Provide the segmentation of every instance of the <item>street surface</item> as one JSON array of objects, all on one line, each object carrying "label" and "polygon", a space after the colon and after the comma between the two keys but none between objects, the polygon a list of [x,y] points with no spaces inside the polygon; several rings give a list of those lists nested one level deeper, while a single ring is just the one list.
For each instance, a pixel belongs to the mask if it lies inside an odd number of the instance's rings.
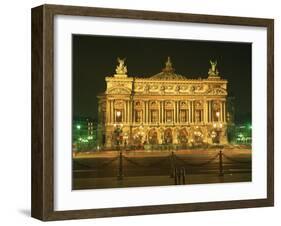
[{"label": "street surface", "polygon": [[[229,182],[251,182],[251,150],[247,149],[209,149],[210,150],[194,150],[162,151],[122,151],[122,153],[115,151],[106,151],[82,153],[77,153],[73,158],[73,189],[111,188],[122,187],[155,186],[182,184],[222,183]],[[219,153],[222,150],[221,157]]]}]

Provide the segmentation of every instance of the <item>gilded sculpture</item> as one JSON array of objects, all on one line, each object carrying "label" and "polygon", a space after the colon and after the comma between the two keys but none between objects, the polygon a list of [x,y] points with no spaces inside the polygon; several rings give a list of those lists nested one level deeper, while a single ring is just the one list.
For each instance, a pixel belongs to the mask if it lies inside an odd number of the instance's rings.
[{"label": "gilded sculpture", "polygon": [[214,61],[210,60],[211,68],[209,69],[209,73],[208,71],[209,76],[218,76],[219,73],[217,67],[216,69],[217,64],[217,61]]},{"label": "gilded sculpture", "polygon": [[119,64],[118,66],[117,64],[116,71],[115,69],[117,76],[118,74],[121,75],[119,74],[123,75],[127,74],[127,66],[125,66],[125,62],[126,58],[122,59],[118,57],[117,60],[117,61]]}]

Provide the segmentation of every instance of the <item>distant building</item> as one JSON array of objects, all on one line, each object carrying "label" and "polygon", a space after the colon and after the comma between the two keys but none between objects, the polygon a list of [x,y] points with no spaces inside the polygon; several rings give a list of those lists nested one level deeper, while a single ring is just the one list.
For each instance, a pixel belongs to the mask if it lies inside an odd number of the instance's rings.
[{"label": "distant building", "polygon": [[124,60],[118,59],[119,63],[116,69],[116,74],[106,78],[107,90],[98,96],[99,102],[98,111],[98,142],[108,148],[118,145],[127,146],[125,145],[136,146],[144,144],[159,145],[165,144],[180,145],[213,144],[227,144],[227,81],[221,78],[216,67],[216,62],[210,61],[211,65],[207,78],[190,79],[180,74],[176,74],[171,61],[169,57],[162,72],[148,78],[134,77],[128,77]]},{"label": "distant building", "polygon": [[251,124],[240,124],[235,126],[235,143],[238,144],[247,144],[251,145],[252,143],[252,129]]},{"label": "distant building", "polygon": [[94,148],[96,146],[97,136],[97,124],[93,119],[84,117],[76,117],[73,119],[72,128],[72,139],[74,147],[74,148],[78,150]]}]

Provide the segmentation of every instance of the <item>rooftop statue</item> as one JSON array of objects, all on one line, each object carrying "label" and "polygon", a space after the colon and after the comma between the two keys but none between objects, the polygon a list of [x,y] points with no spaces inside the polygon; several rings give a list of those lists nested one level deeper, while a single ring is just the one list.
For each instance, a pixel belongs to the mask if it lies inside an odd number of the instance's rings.
[{"label": "rooftop statue", "polygon": [[219,73],[217,67],[216,69],[217,63],[217,61],[214,61],[210,60],[211,68],[209,70],[208,75],[211,76],[218,76]]},{"label": "rooftop statue", "polygon": [[173,73],[174,71],[174,67],[173,69],[172,63],[170,58],[169,56],[165,64],[165,68],[163,68],[163,72],[169,73]]},{"label": "rooftop statue", "polygon": [[118,64],[116,68],[116,72],[117,74],[121,74],[123,75],[127,74],[127,66],[125,66],[125,62],[126,58],[122,59],[118,57],[117,59],[117,63],[118,61],[119,65]]},{"label": "rooftop statue", "polygon": [[166,62],[165,63],[165,67],[161,70],[163,71],[159,73],[150,77],[150,79],[165,80],[186,80],[187,78],[181,75],[175,73],[175,69],[174,69],[172,64],[171,59],[172,58],[168,57]]}]

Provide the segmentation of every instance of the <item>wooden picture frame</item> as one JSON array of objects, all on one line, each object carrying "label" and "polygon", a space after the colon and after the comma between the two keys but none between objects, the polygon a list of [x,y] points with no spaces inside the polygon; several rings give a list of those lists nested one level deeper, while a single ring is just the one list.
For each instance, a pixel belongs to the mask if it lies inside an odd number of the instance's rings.
[{"label": "wooden picture frame", "polygon": [[[32,123],[32,191],[31,213],[32,217],[45,221],[57,220],[108,217],[134,215],[168,213],[194,211],[200,211],[257,207],[274,206],[274,20],[270,19],[218,16],[175,13],[144,11],[84,7],[51,5],[43,5],[32,9]],[[144,206],[113,208],[87,209],[81,209],[65,211],[54,211],[54,147],[53,139],[54,127],[54,69],[54,15],[64,15],[93,17],[118,18],[145,20],[182,22],[227,25],[252,26],[267,28],[267,198],[232,201],[225,201],[194,203],[183,203],[164,205]]]}]

